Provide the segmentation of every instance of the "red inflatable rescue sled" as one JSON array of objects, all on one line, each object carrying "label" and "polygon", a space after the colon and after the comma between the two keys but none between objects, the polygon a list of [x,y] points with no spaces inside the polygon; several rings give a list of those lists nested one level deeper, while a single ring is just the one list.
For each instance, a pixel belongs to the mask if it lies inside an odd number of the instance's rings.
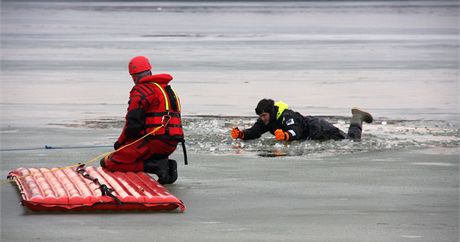
[{"label": "red inflatable rescue sled", "polygon": [[100,167],[85,167],[81,166],[77,168],[54,169],[40,168],[19,168],[9,173],[9,179],[14,179],[18,187],[21,194],[21,203],[25,206],[34,211],[53,210],[69,211],[70,210],[173,210],[177,209],[181,212],[185,212],[185,206],[181,200],[170,194],[168,190],[146,173],[142,172],[111,172]]}]

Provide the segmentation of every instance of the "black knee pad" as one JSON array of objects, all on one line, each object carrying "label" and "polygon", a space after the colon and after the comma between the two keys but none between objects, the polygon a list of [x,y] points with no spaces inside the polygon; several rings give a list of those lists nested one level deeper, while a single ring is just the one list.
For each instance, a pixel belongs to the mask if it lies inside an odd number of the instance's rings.
[{"label": "black knee pad", "polygon": [[100,166],[104,168],[106,168],[105,159],[106,158],[102,158],[100,161]]}]

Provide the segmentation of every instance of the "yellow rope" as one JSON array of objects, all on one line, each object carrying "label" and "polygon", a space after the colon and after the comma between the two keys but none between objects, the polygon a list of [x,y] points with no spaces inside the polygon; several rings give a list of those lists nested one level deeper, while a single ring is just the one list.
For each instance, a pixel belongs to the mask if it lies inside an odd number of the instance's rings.
[{"label": "yellow rope", "polygon": [[[77,167],[83,164],[86,165],[90,164],[100,159],[100,158],[108,156],[121,150],[138,142],[150,135],[154,135],[160,128],[167,126],[164,124],[161,125],[150,132],[146,134],[140,138],[130,143],[123,146],[116,150],[104,153],[97,156],[85,162],[71,165],[68,166],[55,168],[45,172],[41,172],[42,173],[54,172],[59,170],[63,170],[71,168]],[[0,183],[0,186],[10,183],[16,181],[12,179],[11,180],[3,179],[2,179]],[[27,175],[21,176],[14,176],[14,178],[18,179],[22,179],[26,177],[31,176],[35,174],[40,172],[34,172],[36,173],[31,173]]]}]

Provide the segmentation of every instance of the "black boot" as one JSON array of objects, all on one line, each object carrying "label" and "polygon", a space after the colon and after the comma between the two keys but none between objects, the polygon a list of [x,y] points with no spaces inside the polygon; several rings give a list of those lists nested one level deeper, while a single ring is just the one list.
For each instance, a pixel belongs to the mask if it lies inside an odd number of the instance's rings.
[{"label": "black boot", "polygon": [[170,159],[168,160],[169,170],[169,179],[168,184],[172,184],[176,181],[178,177],[177,168],[177,162],[174,160]]},{"label": "black boot", "polygon": [[158,183],[162,184],[169,184],[169,162],[167,158],[163,158],[165,159],[153,160],[155,159],[149,159],[145,161],[144,162],[144,172],[154,174],[158,176]]}]

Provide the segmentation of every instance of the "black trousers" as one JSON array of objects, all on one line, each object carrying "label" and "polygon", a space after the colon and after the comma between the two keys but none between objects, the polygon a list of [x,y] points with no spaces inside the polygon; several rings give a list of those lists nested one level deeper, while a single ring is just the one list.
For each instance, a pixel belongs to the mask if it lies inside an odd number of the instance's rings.
[{"label": "black trousers", "polygon": [[310,116],[306,116],[304,126],[305,124],[305,137],[310,140],[338,140],[347,139],[356,140],[360,140],[362,131],[360,126],[351,124],[348,130],[348,134],[344,132],[326,120],[318,117]]}]

